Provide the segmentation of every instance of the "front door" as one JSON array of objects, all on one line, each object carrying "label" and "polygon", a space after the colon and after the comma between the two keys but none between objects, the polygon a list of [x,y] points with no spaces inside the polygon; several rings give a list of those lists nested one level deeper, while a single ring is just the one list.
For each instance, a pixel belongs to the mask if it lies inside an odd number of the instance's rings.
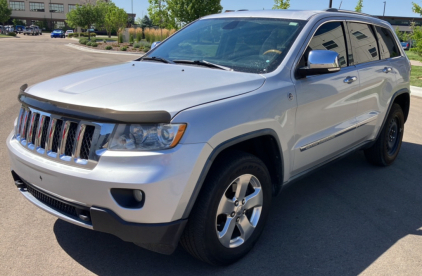
[{"label": "front door", "polygon": [[294,166],[293,175],[300,173],[330,159],[356,143],[355,131],[357,106],[356,95],[359,91],[359,79],[357,70],[354,65],[349,66],[347,46],[345,36],[345,25],[341,21],[324,23],[319,27],[311,41],[300,62],[299,67],[306,65],[307,55],[311,50],[330,50],[338,53],[341,67],[340,72],[328,74],[309,76],[305,78],[297,79],[295,84],[296,88],[298,108],[296,118],[296,135],[297,141],[294,148]]}]

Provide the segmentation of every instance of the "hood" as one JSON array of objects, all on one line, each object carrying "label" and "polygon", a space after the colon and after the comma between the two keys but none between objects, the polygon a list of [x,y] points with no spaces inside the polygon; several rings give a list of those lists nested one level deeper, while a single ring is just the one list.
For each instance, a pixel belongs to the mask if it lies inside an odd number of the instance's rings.
[{"label": "hood", "polygon": [[257,74],[242,73],[187,65],[176,65],[153,62],[142,62],[134,61],[128,63],[69,74],[40,83],[29,88],[26,93],[44,99],[74,105],[103,108],[119,111],[150,111],[163,110],[169,112],[172,117],[180,111],[191,107],[253,91],[262,86],[266,78]]}]

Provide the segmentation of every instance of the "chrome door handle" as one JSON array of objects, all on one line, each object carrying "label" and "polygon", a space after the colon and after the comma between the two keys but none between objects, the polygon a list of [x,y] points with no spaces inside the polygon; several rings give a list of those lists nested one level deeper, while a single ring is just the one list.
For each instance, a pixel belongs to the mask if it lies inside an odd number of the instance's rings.
[{"label": "chrome door handle", "polygon": [[392,68],[390,67],[385,67],[383,70],[384,73],[388,73],[392,71]]},{"label": "chrome door handle", "polygon": [[344,79],[344,83],[348,83],[349,84],[354,82],[357,81],[357,77],[355,76],[351,77],[346,77],[348,78]]}]

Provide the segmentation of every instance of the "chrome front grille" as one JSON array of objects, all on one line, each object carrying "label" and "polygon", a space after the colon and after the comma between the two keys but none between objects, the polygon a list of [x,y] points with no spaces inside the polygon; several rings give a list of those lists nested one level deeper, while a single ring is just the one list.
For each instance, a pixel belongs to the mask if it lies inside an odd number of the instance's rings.
[{"label": "chrome front grille", "polygon": [[104,146],[107,143],[115,124],[98,123],[86,121],[79,119],[69,118],[44,112],[28,107],[23,106],[20,111],[15,130],[15,139],[19,141],[21,145],[34,152],[54,161],[74,166],[91,169],[95,166],[103,152],[105,151]]}]

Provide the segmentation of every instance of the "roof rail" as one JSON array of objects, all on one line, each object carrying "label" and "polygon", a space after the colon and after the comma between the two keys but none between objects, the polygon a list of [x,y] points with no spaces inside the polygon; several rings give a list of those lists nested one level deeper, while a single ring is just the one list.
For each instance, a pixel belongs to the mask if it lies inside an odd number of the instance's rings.
[{"label": "roof rail", "polygon": [[335,12],[346,13],[360,15],[372,17],[376,17],[375,16],[368,14],[358,12],[347,10],[342,10],[334,8],[330,8],[325,10],[327,12]]}]

